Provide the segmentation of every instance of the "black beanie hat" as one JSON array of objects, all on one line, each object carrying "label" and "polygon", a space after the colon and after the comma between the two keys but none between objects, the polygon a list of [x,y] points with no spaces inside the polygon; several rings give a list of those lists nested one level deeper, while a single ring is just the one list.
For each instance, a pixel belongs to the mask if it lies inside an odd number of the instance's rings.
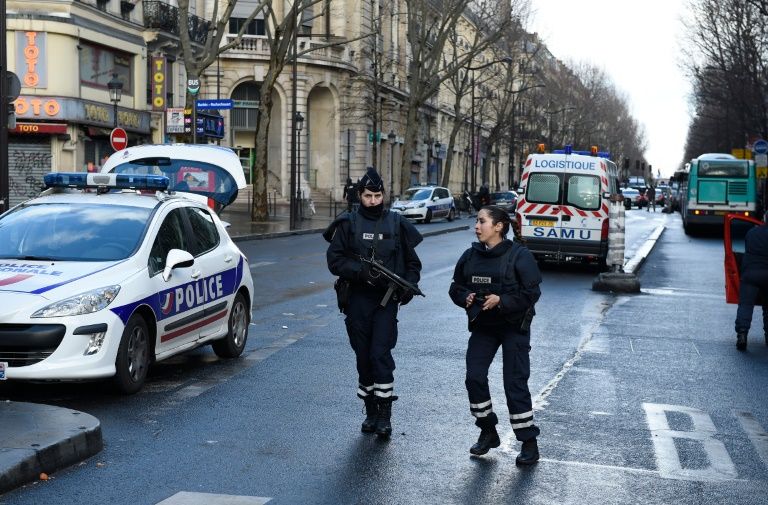
[{"label": "black beanie hat", "polygon": [[361,192],[366,189],[373,192],[384,192],[384,185],[382,180],[380,176],[377,172],[373,167],[368,167],[366,174],[360,179],[359,184],[359,191]]}]

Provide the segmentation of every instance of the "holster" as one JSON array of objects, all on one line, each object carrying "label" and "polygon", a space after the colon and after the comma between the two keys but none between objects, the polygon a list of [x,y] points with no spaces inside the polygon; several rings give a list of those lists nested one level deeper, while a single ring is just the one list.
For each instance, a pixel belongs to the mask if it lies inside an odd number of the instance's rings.
[{"label": "holster", "polygon": [[525,331],[529,331],[534,316],[536,312],[532,306],[531,308],[527,309],[522,320],[520,324],[520,330]]},{"label": "holster", "polygon": [[341,278],[337,278],[334,284],[334,289],[336,292],[337,300],[337,304],[340,312],[344,312],[344,311],[348,305],[351,294],[351,285],[350,281]]}]

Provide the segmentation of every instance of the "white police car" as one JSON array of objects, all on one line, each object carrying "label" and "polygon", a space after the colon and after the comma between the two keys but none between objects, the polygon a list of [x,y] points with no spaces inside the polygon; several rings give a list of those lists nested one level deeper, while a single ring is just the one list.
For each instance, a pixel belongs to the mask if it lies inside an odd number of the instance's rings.
[{"label": "white police car", "polygon": [[449,221],[453,221],[455,217],[456,211],[453,197],[447,188],[436,186],[420,186],[409,188],[392,203],[391,210],[401,214],[404,218],[413,219],[419,222],[429,223],[434,218],[445,218]]},{"label": "white police car", "polygon": [[[142,388],[150,364],[209,342],[218,356],[231,358],[241,355],[248,337],[253,284],[247,260],[229,236],[217,215],[204,203],[167,189],[170,179],[163,175],[80,173],[50,173],[43,178],[48,190],[0,216],[0,369],[5,380],[75,380],[113,377],[119,390],[132,394]],[[208,187],[225,189],[222,195],[209,194],[221,202],[233,200],[240,182],[220,166],[199,163],[179,163],[170,157],[159,158],[136,166],[170,168],[176,166],[206,168],[198,173],[198,180],[208,180]]]}]

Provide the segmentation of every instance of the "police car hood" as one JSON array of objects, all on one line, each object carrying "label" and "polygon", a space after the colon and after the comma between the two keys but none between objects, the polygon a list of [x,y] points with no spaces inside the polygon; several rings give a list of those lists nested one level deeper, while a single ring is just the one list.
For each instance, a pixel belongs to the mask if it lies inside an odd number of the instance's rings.
[{"label": "police car hood", "polygon": [[45,299],[58,300],[87,291],[120,282],[107,274],[110,268],[121,262],[69,262],[2,259],[0,263],[0,312],[6,312],[40,297]]}]

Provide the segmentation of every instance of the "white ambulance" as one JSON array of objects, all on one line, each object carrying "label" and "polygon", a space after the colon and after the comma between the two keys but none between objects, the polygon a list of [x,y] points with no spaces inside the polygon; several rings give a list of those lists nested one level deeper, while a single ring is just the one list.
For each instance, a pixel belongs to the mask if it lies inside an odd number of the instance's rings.
[{"label": "white ambulance", "polygon": [[608,249],[609,201],[611,196],[619,193],[618,169],[606,153],[598,152],[596,146],[589,151],[573,151],[569,145],[563,150],[545,154],[541,144],[538,154],[530,154],[526,161],[520,185],[522,191],[517,206],[516,218],[529,249],[537,259],[559,263],[574,260],[586,262],[597,262],[601,268],[605,268]]}]

